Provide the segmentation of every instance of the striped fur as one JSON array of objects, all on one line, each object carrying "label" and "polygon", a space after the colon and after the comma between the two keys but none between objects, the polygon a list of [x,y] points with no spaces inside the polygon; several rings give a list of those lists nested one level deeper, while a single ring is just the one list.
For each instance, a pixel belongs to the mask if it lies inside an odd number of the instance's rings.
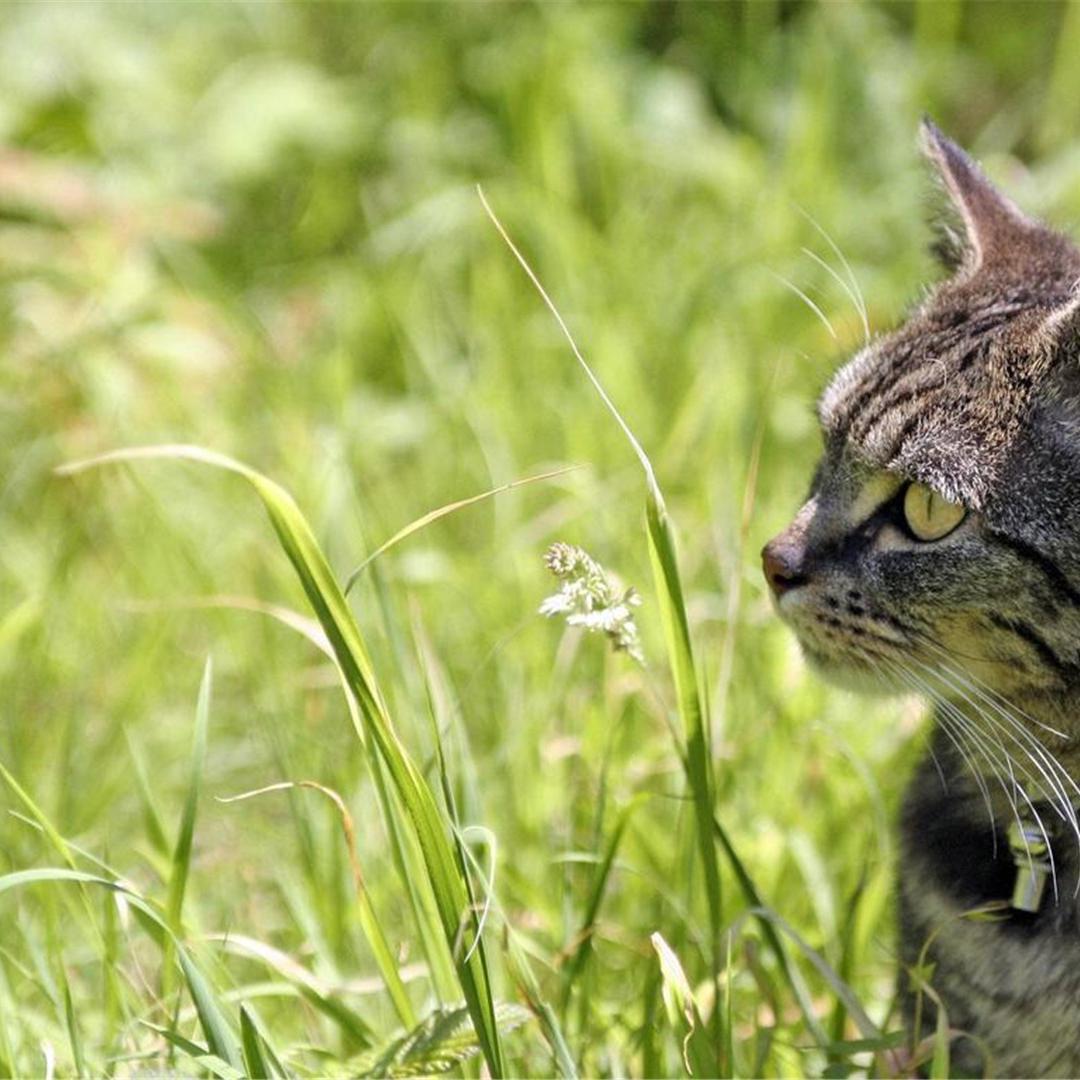
[{"label": "striped fur", "polygon": [[[936,1008],[911,972],[928,977],[955,1033],[954,1061],[968,1073],[1008,1076],[1080,1076],[1080,908],[1075,891],[1080,875],[1080,462],[1080,251],[1070,240],[1028,217],[994,188],[968,156],[927,122],[922,137],[958,222],[949,278],[932,290],[901,327],[873,341],[838,372],[818,404],[826,448],[810,498],[787,529],[766,547],[766,563],[787,573],[776,607],[796,633],[810,662],[831,678],[867,689],[918,691],[933,703],[936,722],[930,753],[911,783],[903,810],[899,899],[906,1012],[914,1039],[933,1031]],[[1017,816],[1041,825],[1053,852],[1057,887],[1034,917],[1004,908],[992,920],[971,918],[971,909],[1007,903],[1016,872],[1005,835]],[[904,518],[903,495],[916,481],[969,511],[957,529],[935,542],[920,542]]]}]

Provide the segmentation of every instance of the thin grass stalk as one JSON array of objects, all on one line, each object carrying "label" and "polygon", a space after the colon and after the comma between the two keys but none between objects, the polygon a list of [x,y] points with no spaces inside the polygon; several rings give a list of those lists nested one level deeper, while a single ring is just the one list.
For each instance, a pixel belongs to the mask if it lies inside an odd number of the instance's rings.
[{"label": "thin grass stalk", "polygon": [[[574,338],[550,296],[489,205],[481,189],[477,189],[485,211],[554,318],[580,366],[626,438],[641,465],[646,481],[646,523],[650,558],[662,616],[669,661],[675,683],[686,748],[683,758],[695,809],[697,841],[704,876],[710,935],[711,977],[717,990],[723,961],[721,941],[723,922],[721,879],[713,834],[714,804],[711,735],[695,662],[678,566],[674,536],[664,499],[651,460],[582,354]],[[718,1056],[721,1050],[719,1010],[713,1010],[713,1035]]]},{"label": "thin grass stalk", "polygon": [[[167,919],[173,934],[179,937],[183,934],[183,908],[189,874],[199,795],[206,753],[213,666],[209,655],[206,660],[198,694],[189,784],[171,861],[166,906]],[[166,938],[161,972],[161,997],[166,1000],[172,995],[174,983],[174,969],[171,938]]]}]

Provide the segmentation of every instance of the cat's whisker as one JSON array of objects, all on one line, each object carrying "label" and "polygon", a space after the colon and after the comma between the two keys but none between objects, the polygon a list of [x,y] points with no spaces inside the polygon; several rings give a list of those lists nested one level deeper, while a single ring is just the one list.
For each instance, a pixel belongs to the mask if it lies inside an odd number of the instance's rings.
[{"label": "cat's whisker", "polygon": [[[968,689],[1006,721],[1013,730],[1009,735],[1019,742],[1017,735],[1021,736],[1027,753],[1028,747],[1033,748],[1056,775],[1060,775],[1080,797],[1080,789],[1067,770],[1048,749],[1039,742],[1015,715],[1014,710],[1031,723],[1050,733],[1063,738],[1068,738],[1064,734],[1019,710],[1008,700],[969,670],[959,668],[945,660],[940,662],[936,673],[940,679],[951,675],[950,688],[963,697],[974,708],[979,708],[975,701],[962,688]],[[1080,842],[1080,832],[1077,827],[1075,807],[1062,786],[1054,785],[1064,805],[1068,807],[1067,817],[1071,820]],[[942,646],[924,637],[923,644],[927,644],[942,656],[951,658],[951,653]]]},{"label": "cat's whisker", "polygon": [[[939,671],[955,679],[993,709],[1009,726],[1012,738],[1035,751],[1059,779],[1057,788],[1063,805],[1068,807],[1068,816],[1080,843],[1080,831],[1075,806],[1065,789],[1065,783],[1080,797],[1080,787],[1055,755],[1039,742],[1015,715],[1009,702],[997,694],[993,698],[986,694],[968,680],[963,672],[950,665],[942,664]],[[976,708],[975,703],[961,688],[950,682],[950,686]]]},{"label": "cat's whisker", "polygon": [[[981,772],[976,766],[962,744],[962,738],[958,739],[954,734],[954,725],[950,724],[950,716],[939,716],[943,730],[967,765],[984,799],[989,820],[993,823],[994,817],[990,796]],[[898,677],[921,696],[929,696],[933,698],[934,690],[916,675],[895,661],[890,661]]]},{"label": "cat's whisker", "polygon": [[[1014,791],[1024,801],[1042,836],[1048,853],[1055,898],[1058,896],[1056,867],[1047,829],[1033,801],[1025,788],[1017,779],[1013,770],[1014,765],[1020,768],[1026,780],[1034,784],[1037,792],[1042,794],[1052,808],[1057,809],[1054,800],[1021,762],[1017,761],[995,733],[981,730],[976,722],[979,718],[991,720],[975,703],[969,702],[975,711],[975,716],[969,717],[942,695],[926,684],[934,699],[953,717],[954,721],[969,731],[970,737],[982,747],[984,756],[996,774],[1012,810],[1022,839],[1025,835],[1016,798],[1010,795],[1001,778],[996,758],[986,750],[987,740],[992,739],[999,749],[1004,759]],[[996,855],[996,837],[995,833],[994,848]],[[1031,862],[1030,850],[1027,856]],[[1025,850],[1028,845],[1024,839]]]},{"label": "cat's whisker", "polygon": [[[1000,720],[986,712],[980,705],[952,682],[944,670],[934,670],[917,661],[922,666],[944,682],[967,702],[977,714],[997,730],[1001,730],[1013,740],[1051,788],[1052,793],[1034,779],[1021,762],[1016,762],[1011,753],[1005,750],[1007,758],[1019,766],[1028,778],[1037,784],[1037,788],[1048,804],[1068,827],[1076,838],[1080,850],[1080,826],[1075,807],[1058,777],[1062,777],[1075,787],[1071,777],[1059,761],[1031,736],[1022,725],[991,700],[990,705],[1013,726],[1005,728]],[[1023,798],[1043,834],[1053,871],[1053,847],[1050,843],[1044,825],[1032,801],[1023,787],[1017,783],[1017,790]],[[1080,895],[1080,878],[1078,878],[1073,896]],[[1017,731],[1028,740],[1028,745],[1017,736]],[[1057,893],[1056,873],[1054,879],[1055,894]],[[1032,753],[1029,745],[1034,748],[1039,757]],[[944,703],[944,699],[938,696],[938,700]],[[961,677],[959,673],[953,672],[956,677]]]},{"label": "cat's whisker", "polygon": [[840,276],[833,267],[813,251],[804,246],[800,250],[827,272],[839,286],[854,306],[857,314],[861,319],[864,332],[864,343],[869,344],[869,328],[865,311],[861,304],[860,298],[853,291],[851,285]]},{"label": "cat's whisker", "polygon": [[[1024,752],[1051,786],[1060,805],[1059,812],[1064,819],[1076,822],[1075,811],[1059,778],[1059,774],[1072,781],[1063,767],[1021,724],[996,702],[986,701],[1002,719],[989,714],[953,679],[962,681],[963,676],[955,670],[944,667],[933,669],[916,661],[927,670],[932,672],[974,709],[982,717],[996,728],[1004,731]],[[1004,728],[1003,721],[1010,726]]]},{"label": "cat's whisker", "polygon": [[785,286],[803,301],[824,325],[835,342],[840,340],[831,322],[821,308],[802,290],[789,280],[776,272],[770,271],[773,277]]},{"label": "cat's whisker", "polygon": [[[1022,763],[1016,761],[998,738],[980,730],[974,718],[967,716],[923,678],[909,670],[914,685],[940,707],[937,718],[947,736],[956,744],[949,729],[957,731],[970,740],[989,767],[994,778],[999,785],[1016,821],[1022,839],[1025,835],[1016,796],[1023,800],[1043,839],[1047,850],[1051,881],[1056,901],[1058,896],[1057,868],[1047,829],[1035,804],[1013,772],[1013,764],[1019,766],[1030,781],[1037,783]],[[992,826],[994,822],[994,814],[988,800],[988,793],[973,762],[965,754],[965,761],[982,793]],[[1003,760],[1015,795],[1011,793],[1002,774]],[[992,832],[993,854],[997,854],[997,829]],[[991,739],[1001,753],[1000,759],[994,752]],[[1039,789],[1045,797],[1047,792],[1039,785]],[[1033,860],[1028,850],[1028,861]]]},{"label": "cat's whisker", "polygon": [[[967,679],[981,686],[986,693],[1003,703],[1021,717],[1037,727],[1066,741],[1070,740],[1070,736],[1027,713],[968,668],[964,668],[963,673]],[[918,632],[919,643],[936,651],[950,661],[966,659],[975,660],[987,660],[991,658],[967,657],[955,650],[946,647],[924,632]]]},{"label": "cat's whisker", "polygon": [[856,308],[861,320],[864,334],[864,342],[869,345],[871,336],[868,318],[868,309],[861,288],[849,262],[844,255],[839,246],[828,232],[805,208],[796,203],[795,207],[800,213],[822,237],[839,260],[850,283]]}]

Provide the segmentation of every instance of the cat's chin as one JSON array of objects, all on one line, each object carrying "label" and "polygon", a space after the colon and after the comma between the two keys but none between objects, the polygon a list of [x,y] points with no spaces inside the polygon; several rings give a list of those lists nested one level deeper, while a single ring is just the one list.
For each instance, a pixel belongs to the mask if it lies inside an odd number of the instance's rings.
[{"label": "cat's chin", "polygon": [[834,686],[863,695],[883,697],[895,696],[904,692],[897,684],[861,660],[844,658],[822,653],[810,646],[802,644],[802,653],[809,667],[820,677]]}]

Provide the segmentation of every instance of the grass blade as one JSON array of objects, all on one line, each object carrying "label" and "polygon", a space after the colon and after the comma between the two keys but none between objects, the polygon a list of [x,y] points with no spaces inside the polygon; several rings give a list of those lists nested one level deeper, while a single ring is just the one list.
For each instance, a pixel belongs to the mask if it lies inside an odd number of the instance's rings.
[{"label": "grass blade", "polygon": [[[650,558],[664,626],[669,661],[674,679],[686,746],[685,763],[694,806],[699,851],[703,870],[710,931],[710,950],[713,984],[718,989],[722,959],[721,936],[723,922],[721,880],[713,835],[714,795],[712,776],[712,749],[707,715],[700,691],[678,566],[674,536],[664,499],[649,457],[584,358],[562,316],[538,278],[478,189],[486,213],[552,314],[578,362],[630,444],[644,471],[646,483],[646,521]],[[714,1011],[714,1034],[719,1052],[719,1013]]]},{"label": "grass blade", "polygon": [[87,1071],[82,1049],[82,1045],[74,1009],[69,985],[65,973],[61,971],[63,979],[64,1008],[65,1020],[75,1072],[77,1077],[81,1078],[87,1075]]},{"label": "grass blade", "polygon": [[186,950],[179,949],[178,959],[194,1003],[200,1023],[212,1054],[221,1059],[238,1071],[242,1069],[242,1055],[237,1040],[226,1021],[212,989],[202,973],[189,957]]},{"label": "grass blade", "polygon": [[264,1055],[262,1041],[259,1033],[245,1004],[240,1006],[240,1026],[242,1049],[247,1075],[254,1080],[269,1080],[274,1075]]},{"label": "grass blade", "polygon": [[492,1075],[501,1078],[505,1070],[492,993],[488,980],[482,939],[476,937],[476,923],[446,823],[428,785],[394,730],[378,687],[366,645],[342,591],[305,518],[288,492],[269,478],[225,455],[188,445],[166,445],[117,451],[60,468],[59,473],[69,475],[106,463],[153,459],[182,459],[221,468],[244,477],[259,494],[279,540],[328,639],[363,716],[366,731],[379,754],[412,823],[425,862],[444,935],[452,953],[459,980],[485,1058]]},{"label": "grass blade", "polygon": [[16,872],[0,876],[0,894],[10,890],[36,884],[75,883],[81,885],[95,885],[122,895],[144,924],[152,929],[153,939],[163,946],[162,939],[171,940],[184,975],[211,1053],[239,1072],[242,1067],[242,1058],[238,1042],[229,1027],[209,982],[170,929],[167,919],[142,897],[119,882],[81,871],[65,868],[43,868]]},{"label": "grass blade", "polygon": [[336,791],[313,781],[280,783],[232,797],[217,799],[223,803],[232,803],[265,793],[301,788],[312,789],[326,796],[334,805],[341,821],[355,886],[361,927],[371,948],[398,1017],[406,1028],[415,1027],[417,1020],[393,955],[375,911],[361,870],[355,837],[355,826],[342,797]]},{"label": "grass blade", "polygon": [[718,818],[714,818],[713,823],[717,839],[728,858],[747,904],[755,915],[764,937],[787,983],[797,1000],[808,1028],[820,1046],[827,1046],[831,1040],[816,1015],[808,989],[776,929],[768,907],[762,900],[761,895]]},{"label": "grass blade", "polygon": [[166,1041],[220,1080],[243,1080],[245,1073],[221,1058],[180,1035],[176,1032],[161,1026],[144,1021],[144,1025],[163,1037]]},{"label": "grass blade", "polygon": [[350,574],[344,587],[344,592],[347,596],[364,571],[372,562],[398,543],[436,521],[457,511],[516,488],[560,476],[580,468],[575,465],[553,470],[507,483],[473,496],[449,503],[427,513],[404,527],[368,555]]},{"label": "grass blade", "polygon": [[242,934],[212,935],[214,940],[219,940],[226,951],[238,955],[256,958],[296,988],[297,992],[317,1010],[334,1021],[349,1040],[361,1048],[368,1048],[377,1041],[375,1033],[363,1017],[344,1003],[336,993],[334,988],[326,984],[295,960],[280,950]]},{"label": "grass blade", "polygon": [[[166,913],[169,925],[175,935],[181,936],[183,906],[189,874],[194,833],[202,775],[205,761],[210,700],[212,685],[212,659],[207,657],[200,685],[196,709],[194,737],[189,784],[172,858],[166,905]],[[162,997],[167,1000],[171,995],[171,982],[173,970],[168,944],[162,969]]]},{"label": "grass blade", "polygon": [[678,565],[673,531],[662,500],[651,488],[646,497],[646,520],[650,556],[677,698],[685,742],[685,767],[693,801],[699,852],[703,871],[709,920],[713,979],[717,987],[721,963],[721,937],[723,922],[721,880],[713,833],[715,799],[712,772],[712,750],[707,718],[700,691]]},{"label": "grass blade", "polygon": [[625,831],[633,814],[648,797],[640,794],[626,806],[619,816],[606,848],[603,858],[596,872],[582,925],[572,939],[580,943],[566,966],[564,985],[564,1009],[576,982],[580,977],[592,952],[592,938],[615,859]]},{"label": "grass blade", "polygon": [[708,1042],[704,1037],[705,1028],[696,999],[681,963],[674,951],[659,932],[654,932],[650,939],[658,958],[662,976],[663,995],[671,1024],[678,1029],[682,1027],[682,1054],[685,1067],[694,1077],[708,1077],[717,1075],[716,1062]]}]

